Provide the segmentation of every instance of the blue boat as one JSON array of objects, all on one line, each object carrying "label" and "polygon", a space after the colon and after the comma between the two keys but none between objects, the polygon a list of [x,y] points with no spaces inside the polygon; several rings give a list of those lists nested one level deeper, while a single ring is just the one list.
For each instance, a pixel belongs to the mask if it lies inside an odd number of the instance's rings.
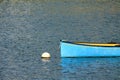
[{"label": "blue boat", "polygon": [[61,57],[116,57],[120,56],[120,44],[114,43],[96,43],[82,42],[73,42],[65,41],[61,41],[60,43],[60,47]]}]

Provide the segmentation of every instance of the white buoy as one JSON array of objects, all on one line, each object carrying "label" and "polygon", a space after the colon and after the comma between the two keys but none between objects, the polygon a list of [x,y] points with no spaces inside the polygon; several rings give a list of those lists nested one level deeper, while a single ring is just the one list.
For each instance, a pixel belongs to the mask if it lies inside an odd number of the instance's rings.
[{"label": "white buoy", "polygon": [[44,58],[50,58],[51,57],[50,54],[51,53],[45,52],[43,53],[42,53],[41,57]]}]

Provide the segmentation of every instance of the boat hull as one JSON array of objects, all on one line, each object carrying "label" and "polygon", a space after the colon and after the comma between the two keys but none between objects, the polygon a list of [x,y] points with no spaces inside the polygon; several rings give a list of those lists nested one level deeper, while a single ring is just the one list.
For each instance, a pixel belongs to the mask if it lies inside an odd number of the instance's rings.
[{"label": "boat hull", "polygon": [[79,44],[75,44],[68,42],[61,41],[60,46],[61,50],[60,48],[61,53],[61,57],[111,57],[120,56],[120,47],[118,46],[111,47],[97,46],[91,46],[85,45],[81,44],[83,45]]}]

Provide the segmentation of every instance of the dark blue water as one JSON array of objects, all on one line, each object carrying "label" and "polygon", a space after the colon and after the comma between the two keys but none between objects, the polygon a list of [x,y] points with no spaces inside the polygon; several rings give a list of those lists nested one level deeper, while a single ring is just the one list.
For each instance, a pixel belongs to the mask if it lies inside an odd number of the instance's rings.
[{"label": "dark blue water", "polygon": [[62,58],[61,61],[62,65],[61,63],[62,67],[62,75],[63,73],[62,78],[64,80],[75,80],[73,79],[78,80],[107,80],[105,79],[112,80],[119,80],[120,78],[120,72],[119,67],[120,69],[119,61],[120,63],[120,58]]},{"label": "dark blue water", "polygon": [[[31,0],[0,0],[0,80],[81,80],[120,80],[120,72],[119,68],[120,58],[86,58],[68,59],[60,58],[59,41],[63,39],[72,41],[103,42],[115,42],[120,43],[120,35],[119,37],[120,31],[120,1],[118,0],[68,0],[56,0],[58,1],[53,0],[49,1],[50,0],[35,0],[37,1]],[[41,54],[46,51],[51,53],[51,60],[44,60],[40,58]]]}]

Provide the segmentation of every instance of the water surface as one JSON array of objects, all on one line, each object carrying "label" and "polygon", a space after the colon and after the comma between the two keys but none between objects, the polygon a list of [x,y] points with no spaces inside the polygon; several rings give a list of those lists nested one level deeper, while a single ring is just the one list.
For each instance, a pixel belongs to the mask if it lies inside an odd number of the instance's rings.
[{"label": "water surface", "polygon": [[[120,65],[117,63],[120,63],[119,58],[92,58],[64,59],[60,58],[59,41],[63,39],[65,40],[76,41],[99,42],[115,42],[120,43],[120,37],[120,1],[118,0],[0,0],[0,79],[3,80],[81,80],[111,80],[109,79],[116,80],[120,80],[120,70],[119,72]],[[44,51],[51,52],[51,59],[46,61],[41,59],[40,56]]]}]

